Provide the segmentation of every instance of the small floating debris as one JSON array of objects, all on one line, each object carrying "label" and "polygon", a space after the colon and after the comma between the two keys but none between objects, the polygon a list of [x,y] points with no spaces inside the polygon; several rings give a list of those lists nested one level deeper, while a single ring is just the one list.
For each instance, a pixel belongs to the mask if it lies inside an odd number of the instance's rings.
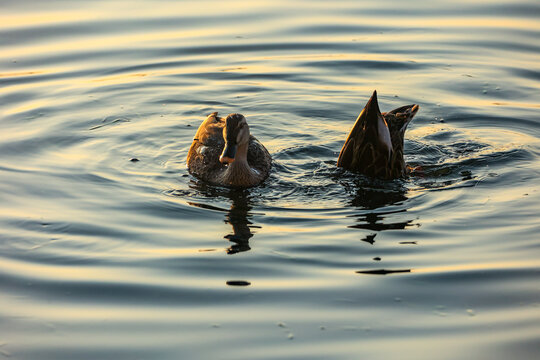
[{"label": "small floating debris", "polygon": [[232,286],[248,286],[252,284],[248,281],[240,280],[230,280],[226,282],[227,285]]},{"label": "small floating debris", "polygon": [[399,242],[399,244],[404,244],[417,245],[417,241],[401,241],[403,242]]},{"label": "small floating debris", "polygon": [[379,257],[374,257],[373,260],[376,261],[381,261],[381,258]]},{"label": "small floating debris", "polygon": [[288,328],[286,324],[287,323],[282,322],[278,322],[277,325],[279,327],[284,328]]},{"label": "small floating debris", "polygon": [[472,309],[467,309],[466,311],[468,315],[472,317],[476,315],[475,311]]},{"label": "small floating debris", "polygon": [[397,273],[410,273],[412,269],[404,269],[392,270],[382,269],[378,269],[376,270],[369,270],[357,271],[355,272],[360,274],[377,275],[385,275]]},{"label": "small floating debris", "polygon": [[293,340],[294,338],[294,334],[292,333],[288,333],[288,336],[287,336],[289,340]]},{"label": "small floating debris", "polygon": [[137,158],[131,158],[130,161],[132,162],[136,162],[141,161]]}]

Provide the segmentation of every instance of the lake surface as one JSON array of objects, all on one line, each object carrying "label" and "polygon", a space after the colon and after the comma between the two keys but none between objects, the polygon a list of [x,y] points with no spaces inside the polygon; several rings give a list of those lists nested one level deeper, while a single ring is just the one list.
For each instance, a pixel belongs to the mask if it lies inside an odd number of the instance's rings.
[{"label": "lake surface", "polygon": [[[422,1],[184,1],[3,1],[0,7],[0,359],[465,359],[531,359],[540,357],[540,6],[537,1],[453,1],[430,3]],[[240,191],[208,186],[189,175],[184,160],[199,123],[213,112],[245,114],[252,132],[267,147],[275,160],[271,177],[261,186]],[[382,112],[414,102],[421,108],[406,134],[406,161],[420,170],[404,180],[376,181],[334,167],[340,149],[359,112],[376,88]]]}]

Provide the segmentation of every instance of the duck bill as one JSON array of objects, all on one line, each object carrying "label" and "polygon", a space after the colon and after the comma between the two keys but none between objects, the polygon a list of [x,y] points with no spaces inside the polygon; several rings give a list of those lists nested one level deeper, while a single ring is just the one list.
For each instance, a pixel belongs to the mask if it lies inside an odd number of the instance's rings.
[{"label": "duck bill", "polygon": [[237,149],[237,145],[235,144],[231,144],[227,142],[223,151],[219,159],[220,162],[224,164],[229,164],[233,162],[234,162]]}]

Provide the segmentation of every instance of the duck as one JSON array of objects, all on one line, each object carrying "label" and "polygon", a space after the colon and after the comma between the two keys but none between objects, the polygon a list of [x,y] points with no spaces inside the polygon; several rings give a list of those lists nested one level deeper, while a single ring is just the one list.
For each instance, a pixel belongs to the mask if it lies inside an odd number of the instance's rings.
[{"label": "duck", "polygon": [[381,114],[378,103],[376,89],[355,122],[340,152],[336,166],[355,172],[363,174],[369,177],[385,179],[389,180],[406,177],[410,171],[405,163],[403,151],[405,130],[419,109],[419,105],[415,104],[403,106]]},{"label": "duck", "polygon": [[264,145],[251,135],[246,119],[242,114],[234,113],[228,115],[224,118],[218,116],[218,112],[213,112],[202,122],[197,131],[187,156],[187,164],[189,172],[197,178],[214,185],[236,188],[246,188],[259,185],[269,176],[272,165],[272,157]]}]

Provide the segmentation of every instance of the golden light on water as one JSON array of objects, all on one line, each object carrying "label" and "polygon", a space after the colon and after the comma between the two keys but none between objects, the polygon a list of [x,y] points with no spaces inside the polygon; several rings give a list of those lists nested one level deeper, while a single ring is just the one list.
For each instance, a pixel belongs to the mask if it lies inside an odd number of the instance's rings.
[{"label": "golden light on water", "polygon": [[[0,14],[0,245],[0,356],[27,360],[167,358],[342,358],[428,358],[431,352],[453,358],[533,358],[538,352],[537,246],[539,189],[538,90],[538,5],[531,0],[458,2],[336,1],[133,1],[20,1],[4,2]],[[200,122],[213,111],[245,114],[252,132],[267,148],[274,159],[272,174],[262,186],[241,190],[212,186],[198,180],[186,170],[186,155]],[[335,167],[337,155],[354,121],[375,88],[382,112],[414,102],[421,108],[406,133],[405,160],[417,169],[409,178],[386,182],[346,173]]]}]

